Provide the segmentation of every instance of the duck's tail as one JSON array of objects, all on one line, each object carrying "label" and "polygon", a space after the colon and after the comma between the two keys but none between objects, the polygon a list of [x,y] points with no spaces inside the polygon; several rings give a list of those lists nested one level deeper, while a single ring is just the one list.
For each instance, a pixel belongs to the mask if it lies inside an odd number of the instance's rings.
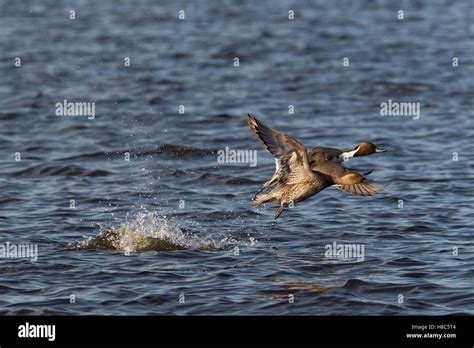
[{"label": "duck's tail", "polygon": [[271,179],[266,182],[260,187],[259,191],[255,194],[254,199],[255,200],[258,195],[263,191],[277,183],[277,182],[279,178],[276,172]]},{"label": "duck's tail", "polygon": [[268,194],[263,194],[255,196],[254,198],[254,202],[252,206],[252,207],[256,207],[266,202],[271,201],[274,199],[273,195],[270,193],[266,193]]}]

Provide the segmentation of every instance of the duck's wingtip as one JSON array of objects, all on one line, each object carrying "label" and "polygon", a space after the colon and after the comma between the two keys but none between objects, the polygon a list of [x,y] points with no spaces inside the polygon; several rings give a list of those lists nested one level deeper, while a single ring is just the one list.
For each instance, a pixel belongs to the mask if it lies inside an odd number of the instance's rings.
[{"label": "duck's wingtip", "polygon": [[259,123],[257,119],[249,113],[248,112],[248,117],[247,122],[250,128],[254,133],[258,135],[257,132],[258,126],[259,128]]}]

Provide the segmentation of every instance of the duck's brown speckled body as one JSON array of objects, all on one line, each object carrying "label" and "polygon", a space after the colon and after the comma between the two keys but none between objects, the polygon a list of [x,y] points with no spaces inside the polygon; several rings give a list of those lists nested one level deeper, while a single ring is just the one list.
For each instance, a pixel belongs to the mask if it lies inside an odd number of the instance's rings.
[{"label": "duck's brown speckled body", "polygon": [[381,187],[369,185],[368,180],[362,175],[344,167],[340,162],[348,158],[367,155],[377,152],[384,152],[371,143],[361,143],[354,150],[342,151],[337,149],[317,147],[308,152],[305,146],[293,138],[289,136],[265,126],[254,117],[248,114],[248,123],[251,130],[257,137],[266,149],[275,156],[276,170],[272,178],[264,184],[259,192],[276,185],[270,192],[256,195],[254,207],[266,202],[276,202],[279,206],[275,214],[275,220],[279,217],[283,211],[285,206],[302,201],[318,193],[328,187],[334,185],[346,192],[363,196],[368,196],[382,191]]}]

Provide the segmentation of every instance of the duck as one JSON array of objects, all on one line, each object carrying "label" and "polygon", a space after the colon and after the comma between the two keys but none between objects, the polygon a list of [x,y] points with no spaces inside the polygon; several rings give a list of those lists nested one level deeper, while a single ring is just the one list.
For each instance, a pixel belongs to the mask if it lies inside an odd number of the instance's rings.
[{"label": "duck", "polygon": [[[340,150],[335,148],[321,147],[314,147],[308,154],[311,166],[315,166],[318,163],[324,160],[334,162],[341,163],[351,158],[356,157],[367,156],[376,153],[385,152],[388,150],[377,147],[374,143],[369,142],[361,142],[353,150]],[[278,161],[275,159],[276,168],[274,173],[270,180],[266,181],[260,188],[256,195],[261,192],[277,183],[278,179]],[[249,114],[248,113],[249,126],[252,132],[257,135],[257,139],[261,140],[255,131],[256,129],[251,123],[256,125],[260,122],[256,118]],[[366,173],[367,176],[371,171]]]},{"label": "duck", "polygon": [[352,150],[344,151],[332,148],[313,148],[309,153],[305,146],[294,138],[264,125],[253,116],[248,113],[248,126],[266,150],[270,152],[275,158],[276,170],[272,178],[263,185],[263,189],[275,186],[270,192],[261,194],[262,189],[254,196],[253,208],[268,202],[273,202],[278,206],[274,216],[275,220],[279,218],[286,207],[303,201],[329,187],[334,186],[347,193],[362,196],[370,196],[383,191],[383,187],[369,184],[372,180],[366,177],[369,173],[362,174],[345,167],[340,163],[348,158],[362,156],[385,151],[370,143],[361,143]]}]

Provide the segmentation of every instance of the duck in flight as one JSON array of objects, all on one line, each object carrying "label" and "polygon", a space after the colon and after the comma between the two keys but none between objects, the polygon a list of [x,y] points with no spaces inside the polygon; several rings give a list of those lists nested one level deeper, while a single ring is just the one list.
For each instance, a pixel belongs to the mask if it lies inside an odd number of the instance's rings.
[{"label": "duck in flight", "polygon": [[[275,215],[275,220],[280,216],[287,205],[302,201],[333,185],[345,192],[363,196],[369,196],[382,191],[382,187],[367,184],[372,180],[365,177],[369,172],[363,175],[344,167],[341,163],[349,158],[368,155],[379,152],[384,152],[385,150],[377,148],[374,144],[366,142],[360,144],[352,150],[344,151],[332,148],[315,147],[309,153],[305,146],[292,137],[263,125],[253,115],[248,114],[248,124],[250,129],[256,136],[263,146],[267,150],[275,157],[276,169],[274,174],[270,180],[264,183],[254,199],[254,207],[267,202],[275,202],[278,206]],[[258,194],[274,185],[275,186],[269,193]]]}]

